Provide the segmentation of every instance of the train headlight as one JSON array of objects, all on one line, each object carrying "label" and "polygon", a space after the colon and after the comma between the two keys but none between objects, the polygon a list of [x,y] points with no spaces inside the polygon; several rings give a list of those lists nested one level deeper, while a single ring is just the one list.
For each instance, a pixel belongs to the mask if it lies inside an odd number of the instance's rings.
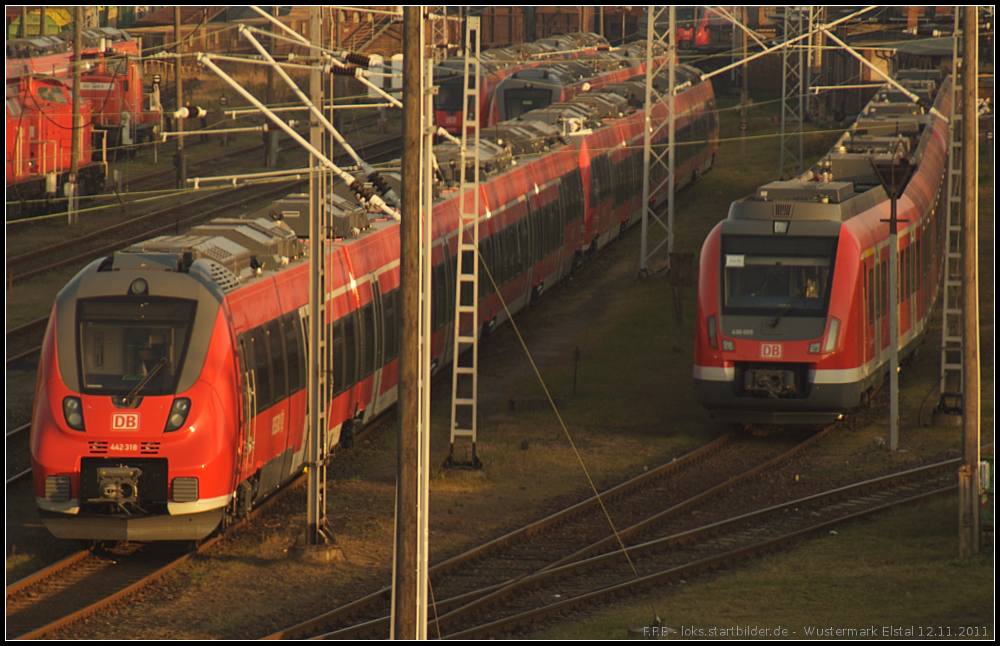
[{"label": "train headlight", "polygon": [[709,343],[711,347],[718,349],[718,344],[716,324],[716,316],[710,316],[707,320],[707,330]]},{"label": "train headlight", "polygon": [[83,415],[82,403],[80,397],[68,396],[63,399],[63,408],[65,421],[70,428],[80,431],[84,431],[85,427]]},{"label": "train headlight", "polygon": [[148,284],[146,280],[142,278],[140,278],[133,281],[130,285],[129,290],[131,294],[136,295],[144,295],[148,293]]},{"label": "train headlight", "polygon": [[829,329],[824,347],[824,352],[827,353],[834,351],[837,347],[839,332],[839,327],[840,323],[838,319],[831,317],[830,322]]},{"label": "train headlight", "polygon": [[191,407],[190,399],[186,398],[176,398],[169,413],[167,423],[164,430],[167,432],[175,431],[182,427],[185,422]]},{"label": "train headlight", "polygon": [[819,341],[810,343],[808,350],[809,353],[819,353],[821,345]]},{"label": "train headlight", "polygon": [[724,351],[734,351],[734,344],[733,340],[729,339],[723,339],[722,344]]}]

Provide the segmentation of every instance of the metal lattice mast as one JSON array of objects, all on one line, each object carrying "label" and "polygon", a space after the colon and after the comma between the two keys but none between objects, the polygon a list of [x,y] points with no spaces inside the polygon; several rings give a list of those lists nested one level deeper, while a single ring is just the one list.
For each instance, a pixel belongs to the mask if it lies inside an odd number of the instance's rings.
[{"label": "metal lattice mast", "polygon": [[[781,149],[779,176],[783,178],[801,175],[803,171],[803,138],[805,76],[806,68],[805,60],[806,48],[800,45],[787,47],[783,52],[782,105],[780,141]],[[804,24],[807,15],[801,7],[784,7],[784,36],[786,42],[797,38],[809,32]]]},{"label": "metal lattice mast", "polygon": [[[643,172],[643,206],[639,275],[644,277],[650,273],[649,260],[666,244],[669,252],[673,250],[674,165],[675,158],[674,147],[675,126],[674,115],[674,101],[676,54],[676,39],[675,34],[676,6],[658,7],[649,6],[648,13],[646,63],[646,73]],[[669,67],[670,114],[668,121],[654,126],[650,107],[660,101],[660,95],[654,90],[653,77],[662,69],[662,65],[654,67],[653,50],[656,43],[662,45],[666,51],[666,63]],[[665,185],[668,191],[668,216],[666,224],[654,210],[649,197]],[[650,217],[666,231],[667,235],[653,250],[649,251],[649,221]],[[663,127],[670,128],[668,145],[659,154],[653,149],[652,140]],[[669,11],[669,39],[655,31],[656,20],[665,11]],[[664,178],[654,186],[650,185],[653,175],[663,172]]]},{"label": "metal lattice mast", "polygon": [[[325,175],[319,172],[322,168],[315,156],[310,154],[310,290],[309,342],[307,346],[309,362],[308,382],[310,443],[308,461],[309,475],[306,543],[311,546],[321,546],[328,542],[326,531],[326,465],[328,445],[326,408],[330,387],[329,383],[332,345],[329,338],[330,330],[326,320],[327,276],[325,235],[327,230],[323,220],[322,195]],[[321,74],[315,66],[310,75],[310,91],[315,102],[322,103]],[[312,11],[313,22],[310,36],[313,40],[312,55],[318,57],[319,28],[318,7]],[[322,131],[317,122],[310,129],[310,141],[318,150],[322,145]]]},{"label": "metal lattice mast", "polygon": [[[456,438],[468,438],[471,442],[471,466],[478,468],[480,463],[476,454],[477,428],[478,362],[479,319],[478,315],[479,287],[479,160],[480,126],[479,103],[481,78],[480,55],[480,18],[469,16],[466,25],[464,78],[464,107],[462,125],[460,207],[456,274],[457,280],[453,340],[453,375],[449,463],[454,466],[459,463],[455,453]],[[470,160],[472,178],[469,182]]]},{"label": "metal lattice mast", "polygon": [[963,184],[962,177],[963,142],[962,77],[960,73],[963,62],[963,34],[960,12],[956,9],[954,19],[952,79],[952,116],[950,122],[950,152],[948,162],[948,169],[945,218],[946,222],[943,275],[943,322],[942,326],[940,400],[937,410],[939,414],[960,416],[962,412],[963,377],[962,350],[962,252],[960,241],[962,226]]}]

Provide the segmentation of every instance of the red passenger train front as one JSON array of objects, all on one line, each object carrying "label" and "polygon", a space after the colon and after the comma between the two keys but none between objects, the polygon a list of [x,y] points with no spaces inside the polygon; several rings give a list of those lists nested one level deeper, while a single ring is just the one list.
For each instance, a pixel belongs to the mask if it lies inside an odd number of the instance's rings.
[{"label": "red passenger train front", "polygon": [[44,341],[32,425],[31,452],[36,499],[45,524],[56,537],[103,540],[200,539],[216,528],[233,496],[236,475],[237,415],[240,400],[231,333],[219,304],[223,292],[196,270],[187,273],[169,265],[168,254],[143,254],[130,266],[115,266],[109,258],[93,262],[59,293]]}]

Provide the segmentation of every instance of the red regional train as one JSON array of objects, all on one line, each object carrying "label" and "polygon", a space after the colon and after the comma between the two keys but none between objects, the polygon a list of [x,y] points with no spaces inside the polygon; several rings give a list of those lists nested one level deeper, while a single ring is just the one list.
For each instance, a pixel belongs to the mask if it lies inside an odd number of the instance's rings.
[{"label": "red regional train", "polygon": [[[925,332],[938,289],[946,224],[941,202],[947,167],[949,135],[947,120],[925,112],[925,108],[884,90],[866,107],[862,115],[820,162],[796,180],[772,182],[759,187],[756,193],[732,203],[728,217],[713,228],[701,252],[693,372],[696,397],[717,419],[754,423],[822,423],[837,419],[846,411],[866,403],[888,374],[890,343],[896,343],[902,358],[914,350]],[[916,169],[898,202],[899,290],[899,336],[889,339],[889,200],[871,164],[895,158],[906,159]],[[935,95],[934,107],[947,118],[952,110],[948,80]]]},{"label": "red regional train", "polygon": [[[483,74],[480,79],[480,98],[477,110],[481,128],[487,127],[493,95],[497,85],[510,74],[554,60],[573,59],[594,53],[600,49],[608,49],[609,45],[603,37],[590,33],[577,33],[550,37],[533,42],[481,52]],[[446,60],[435,66],[435,82],[439,87],[439,92],[434,98],[435,123],[452,134],[460,135],[463,118],[463,103],[464,58],[459,57]]]},{"label": "red regional train", "polygon": [[[556,62],[515,71],[509,74],[497,85],[492,99],[488,121],[489,125],[517,118],[523,113],[555,103],[567,101],[582,92],[600,92],[604,86],[625,81],[635,75],[645,73],[645,41],[618,48],[614,51],[598,52],[583,59]],[[663,61],[662,56],[656,55],[653,65],[660,65]]]},{"label": "red regional train", "polygon": [[[58,295],[43,344],[31,434],[32,465],[36,500],[44,523],[56,537],[89,539],[188,540],[203,538],[228,518],[237,517],[302,469],[306,408],[308,248],[321,247],[329,262],[327,320],[332,321],[333,384],[326,398],[331,447],[348,445],[355,429],[395,403],[397,397],[400,311],[398,222],[338,200],[330,205],[346,238],[301,242],[290,225],[305,220],[285,202],[268,218],[214,221],[184,235],[156,238],[94,262],[82,270]],[[572,270],[582,251],[587,230],[595,247],[625,226],[641,207],[642,112],[622,118],[591,117],[588,128],[570,136],[549,123],[522,121],[506,124],[509,148],[483,141],[479,252],[497,287],[483,274],[477,325],[487,329],[507,319],[499,295],[514,313]],[[452,143],[434,147],[441,170],[433,216],[432,326],[434,364],[438,370],[451,361],[460,192]],[[691,86],[677,96],[677,110],[686,129],[680,140],[694,152],[684,162],[689,169],[715,155],[717,129],[712,86],[692,73]],[[613,217],[594,216],[603,209]]]}]

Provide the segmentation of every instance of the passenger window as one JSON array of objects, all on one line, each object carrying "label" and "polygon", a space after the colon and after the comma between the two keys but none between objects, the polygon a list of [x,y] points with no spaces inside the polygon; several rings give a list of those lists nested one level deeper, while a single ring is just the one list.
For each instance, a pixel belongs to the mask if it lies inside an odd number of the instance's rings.
[{"label": "passenger window", "polygon": [[344,321],[341,319],[332,325],[333,364],[332,379],[333,383],[327,385],[332,387],[333,394],[337,395],[345,390],[344,371],[344,335],[343,328]]},{"label": "passenger window", "polygon": [[361,317],[363,328],[363,344],[362,367],[361,377],[364,378],[372,374],[375,368],[375,353],[376,349],[375,336],[374,307],[372,302],[361,308]]},{"label": "passenger window", "polygon": [[267,335],[263,327],[258,327],[253,330],[251,334],[252,353],[254,358],[257,410],[259,412],[268,408],[273,404],[273,397],[271,387],[270,361],[268,356]]},{"label": "passenger window", "polygon": [[345,370],[344,383],[345,389],[351,387],[358,381],[357,368],[357,335],[355,321],[355,313],[351,312],[343,319],[344,327],[344,366]]},{"label": "passenger window", "polygon": [[301,326],[297,314],[293,312],[282,317],[282,325],[285,341],[288,381],[288,395],[293,394],[301,389],[305,381],[304,369],[305,363],[301,358],[300,341],[302,337]]},{"label": "passenger window", "polygon": [[384,327],[383,330],[384,348],[383,359],[383,365],[387,364],[397,357],[398,323],[396,305],[396,295],[399,290],[394,290],[382,295]]},{"label": "passenger window", "polygon": [[273,386],[273,401],[276,403],[286,398],[288,394],[286,386],[287,383],[283,342],[280,321],[276,319],[265,324],[267,334],[271,359],[271,371]]}]

